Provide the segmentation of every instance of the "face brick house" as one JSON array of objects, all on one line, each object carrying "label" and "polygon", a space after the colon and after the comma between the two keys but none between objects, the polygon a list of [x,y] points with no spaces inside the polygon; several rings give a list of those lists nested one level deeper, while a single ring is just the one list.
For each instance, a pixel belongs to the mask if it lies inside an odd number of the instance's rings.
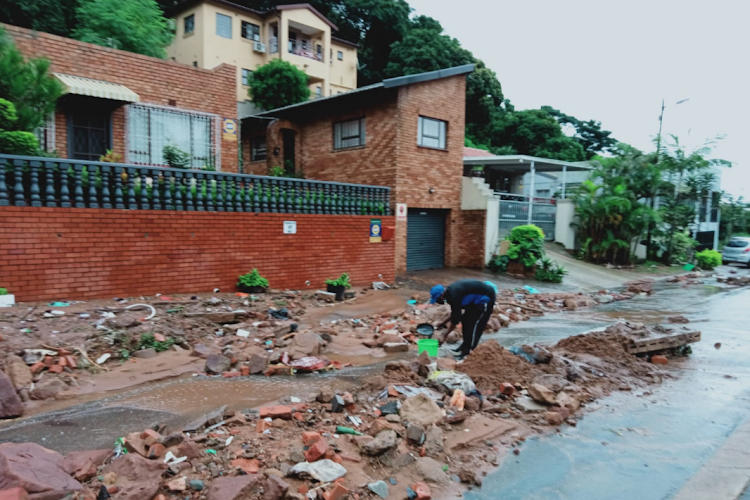
[{"label": "face brick house", "polygon": [[392,189],[391,202],[394,212],[399,204],[407,204],[406,219],[395,222],[396,272],[459,266],[482,267],[484,263],[484,212],[461,209],[465,116],[465,95],[466,75],[473,71],[473,64],[426,73],[390,79],[346,93],[273,110],[242,118],[242,142],[245,173],[265,175],[274,167],[282,168],[289,174],[304,174],[306,179],[388,186]]},{"label": "face brick house", "polygon": [[108,149],[122,156],[124,163],[143,165],[164,166],[163,152],[165,146],[172,144],[189,153],[192,168],[208,167],[226,172],[238,171],[235,67],[223,64],[209,70],[100,46],[8,25],[2,25],[22,54],[28,58],[44,57],[51,62],[51,72],[64,85],[66,92],[58,101],[55,116],[50,118],[46,127],[38,132],[43,149],[62,158],[97,161]]}]

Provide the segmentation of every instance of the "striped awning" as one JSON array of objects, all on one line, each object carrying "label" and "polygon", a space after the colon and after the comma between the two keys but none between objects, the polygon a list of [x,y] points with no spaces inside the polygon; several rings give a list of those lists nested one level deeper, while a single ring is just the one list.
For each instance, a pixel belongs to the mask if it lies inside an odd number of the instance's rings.
[{"label": "striped awning", "polygon": [[64,85],[66,94],[74,94],[127,102],[140,102],[140,96],[125,86],[109,82],[76,76],[56,73],[53,75]]}]

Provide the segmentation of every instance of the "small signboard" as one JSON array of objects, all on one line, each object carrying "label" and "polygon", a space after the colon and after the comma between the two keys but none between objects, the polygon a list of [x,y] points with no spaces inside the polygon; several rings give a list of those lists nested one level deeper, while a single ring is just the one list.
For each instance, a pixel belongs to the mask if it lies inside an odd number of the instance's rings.
[{"label": "small signboard", "polygon": [[405,203],[397,203],[396,214],[397,221],[406,221],[407,219],[407,204]]},{"label": "small signboard", "polygon": [[381,219],[371,219],[370,224],[370,243],[378,242],[382,242],[382,224]]},{"label": "small signboard", "polygon": [[229,118],[224,118],[222,122],[222,136],[223,140],[237,142],[237,132],[238,128],[237,124],[237,120]]},{"label": "small signboard", "polygon": [[297,222],[295,221],[284,221],[283,226],[283,234],[296,234],[297,232]]}]

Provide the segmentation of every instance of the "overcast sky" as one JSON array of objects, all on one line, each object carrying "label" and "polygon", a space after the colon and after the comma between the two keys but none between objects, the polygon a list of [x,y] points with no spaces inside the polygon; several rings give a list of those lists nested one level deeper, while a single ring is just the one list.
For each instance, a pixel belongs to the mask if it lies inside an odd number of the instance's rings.
[{"label": "overcast sky", "polygon": [[[749,0],[631,0],[627,2],[603,0],[408,0],[416,12],[438,19],[449,35],[456,38],[497,73],[505,94],[519,110],[549,105],[582,120],[596,119],[619,140],[645,150],[654,147],[651,142],[657,133],[661,100],[665,98],[664,133],[675,134],[694,147],[718,135],[727,135],[714,150],[714,156],[732,161],[734,165],[722,173],[722,189],[736,196],[750,197],[750,8]],[[676,107],[675,102],[683,99],[690,100]]]}]

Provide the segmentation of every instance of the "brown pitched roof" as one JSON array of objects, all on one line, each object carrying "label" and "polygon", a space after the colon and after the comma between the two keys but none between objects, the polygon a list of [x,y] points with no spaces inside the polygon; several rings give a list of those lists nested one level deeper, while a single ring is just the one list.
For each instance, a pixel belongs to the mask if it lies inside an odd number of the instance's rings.
[{"label": "brown pitched roof", "polygon": [[302,3],[300,4],[278,5],[275,9],[279,11],[281,10],[304,9],[308,9],[311,11],[324,22],[330,26],[334,30],[338,31],[338,27],[328,19],[324,16],[316,9],[308,3]]}]

